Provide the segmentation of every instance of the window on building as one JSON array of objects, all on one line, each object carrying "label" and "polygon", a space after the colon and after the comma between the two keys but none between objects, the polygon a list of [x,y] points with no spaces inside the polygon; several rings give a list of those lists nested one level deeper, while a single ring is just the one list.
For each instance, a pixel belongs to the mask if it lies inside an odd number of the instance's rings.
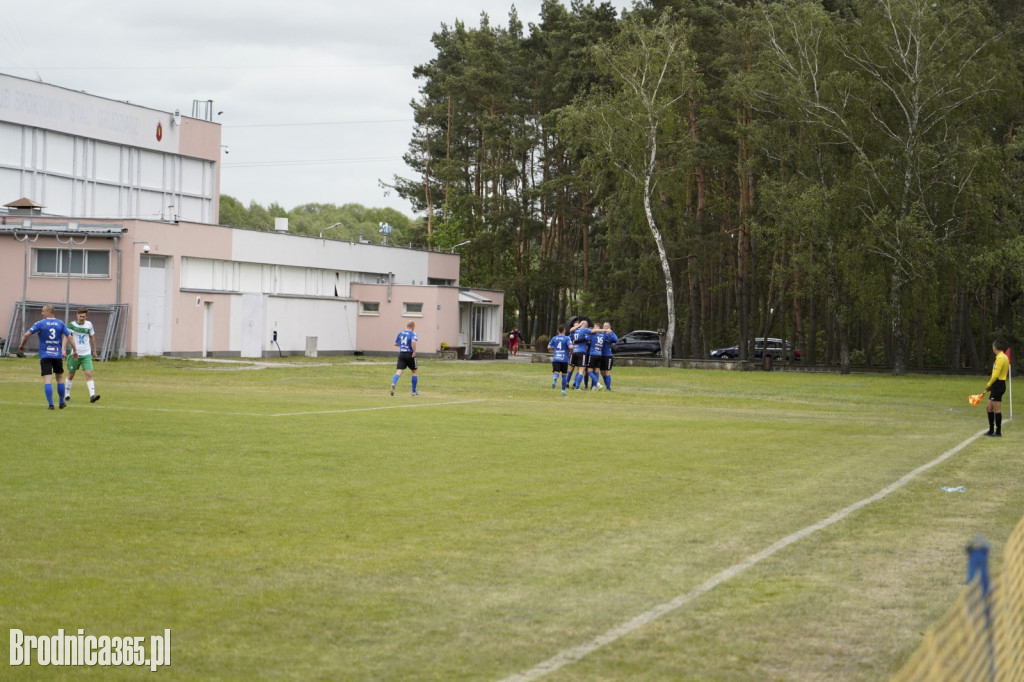
[{"label": "window on building", "polygon": [[407,303],[409,302],[403,304],[403,316],[422,316],[423,312],[423,303]]},{"label": "window on building", "polygon": [[380,315],[380,302],[361,302],[360,307],[360,314],[365,315]]},{"label": "window on building", "polygon": [[35,249],[33,275],[62,275],[74,277],[93,278],[110,278],[110,252],[106,250],[64,249]]},{"label": "window on building", "polygon": [[473,342],[486,343],[497,343],[499,334],[497,323],[497,306],[486,306],[474,305],[472,308],[472,336]]}]

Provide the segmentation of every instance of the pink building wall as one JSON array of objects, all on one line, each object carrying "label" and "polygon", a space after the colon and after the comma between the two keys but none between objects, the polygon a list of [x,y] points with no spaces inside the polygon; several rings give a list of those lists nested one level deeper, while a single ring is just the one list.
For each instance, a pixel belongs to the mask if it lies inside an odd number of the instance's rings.
[{"label": "pink building wall", "polygon": [[[358,315],[357,344],[364,351],[374,353],[388,353],[397,352],[394,346],[395,337],[411,321],[415,321],[418,340],[418,352],[423,355],[437,353],[443,340],[453,346],[457,345],[457,333],[459,321],[458,287],[430,287],[392,286],[391,303],[387,301],[387,285],[353,284],[352,297],[360,301],[380,302],[380,315]],[[403,315],[403,301],[423,303],[423,315]]]},{"label": "pink building wall", "polygon": [[[205,302],[210,301],[214,307],[211,347],[218,349],[230,349],[230,310],[232,295],[212,292],[194,293],[180,289],[181,259],[188,256],[230,261],[232,250],[232,228],[217,226],[181,223],[175,224],[124,221],[128,231],[125,241],[131,245],[124,257],[134,259],[124,270],[123,287],[130,298],[123,301],[136,306],[139,287],[139,262],[144,256],[165,258],[167,265],[167,307],[170,317],[164,321],[170,331],[170,346],[166,352],[174,354],[194,353],[203,346]],[[127,338],[129,348],[138,348],[138,332],[135,315],[131,315]],[[151,251],[144,255],[141,248],[147,243]]]}]

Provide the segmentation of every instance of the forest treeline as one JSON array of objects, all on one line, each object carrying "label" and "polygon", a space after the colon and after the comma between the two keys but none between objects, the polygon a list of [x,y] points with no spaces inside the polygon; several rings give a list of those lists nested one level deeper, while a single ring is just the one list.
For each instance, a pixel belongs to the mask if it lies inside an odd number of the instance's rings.
[{"label": "forest treeline", "polygon": [[710,348],[760,336],[786,337],[802,350],[803,361],[849,368],[851,363],[890,367],[895,374],[922,367],[989,367],[992,338],[1024,339],[1023,151],[1018,130],[1024,108],[1024,11],[1017,0],[781,0],[648,0],[621,14],[607,3],[545,1],[538,23],[525,27],[512,9],[505,27],[482,15],[478,27],[444,24],[432,37],[437,56],[414,70],[421,88],[412,105],[416,121],[406,158],[412,174],[392,179],[394,188],[422,218],[402,224],[406,239],[446,248],[464,241],[462,284],[506,290],[507,326],[518,326],[529,337],[552,334],[558,324],[579,313],[610,321],[620,333],[634,328],[661,329],[680,356],[703,357]]},{"label": "forest treeline", "polygon": [[[289,233],[355,242],[361,239],[378,244],[384,243],[385,237],[389,245],[427,247],[425,222],[416,220],[392,208],[371,208],[352,203],[339,206],[327,203],[307,203],[288,210],[276,203],[264,207],[253,200],[247,207],[231,195],[220,195],[220,225],[267,231],[275,230],[275,218],[288,218]],[[381,234],[381,223],[391,226],[391,235]]]}]

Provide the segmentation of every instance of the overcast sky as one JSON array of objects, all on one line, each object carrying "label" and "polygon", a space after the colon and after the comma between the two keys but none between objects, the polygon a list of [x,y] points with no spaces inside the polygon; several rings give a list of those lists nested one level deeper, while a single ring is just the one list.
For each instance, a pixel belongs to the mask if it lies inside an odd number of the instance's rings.
[{"label": "overcast sky", "polygon": [[[391,207],[412,216],[412,206],[379,185],[397,175],[413,176],[402,160],[412,133],[410,101],[418,97],[419,83],[412,78],[412,69],[436,56],[430,38],[443,24],[453,25],[458,18],[471,27],[479,27],[481,12],[487,12],[492,25],[506,27],[513,3],[524,26],[538,22],[541,0],[242,0],[148,2],[144,0],[42,1],[0,1],[0,72],[170,112],[192,115],[194,101],[211,101],[215,120],[223,125],[222,193],[265,206],[275,202],[287,209],[306,203],[361,204],[368,207]],[[614,2],[620,10],[631,3]]]}]

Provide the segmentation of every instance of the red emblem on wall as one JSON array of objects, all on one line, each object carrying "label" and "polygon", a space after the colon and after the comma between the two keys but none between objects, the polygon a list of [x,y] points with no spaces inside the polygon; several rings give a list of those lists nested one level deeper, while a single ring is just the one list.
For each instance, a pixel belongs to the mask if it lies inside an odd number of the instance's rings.
[{"label": "red emblem on wall", "polygon": [[156,137],[157,141],[162,141],[163,131],[162,127],[162,123],[158,122],[156,130]]}]

